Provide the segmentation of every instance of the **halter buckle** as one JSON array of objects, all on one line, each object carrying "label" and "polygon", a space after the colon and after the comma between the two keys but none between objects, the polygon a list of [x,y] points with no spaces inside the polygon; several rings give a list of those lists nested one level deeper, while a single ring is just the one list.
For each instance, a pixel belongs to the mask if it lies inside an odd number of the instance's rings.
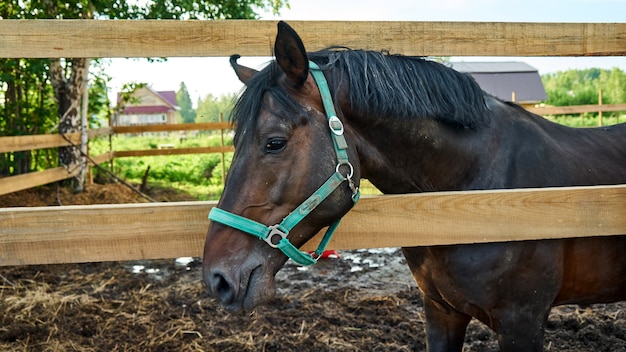
[{"label": "halter buckle", "polygon": [[282,239],[286,239],[288,234],[280,229],[279,224],[275,224],[277,225],[268,226],[269,232],[265,237],[264,240],[270,247],[274,248],[278,248],[278,244]]},{"label": "halter buckle", "polygon": [[342,123],[338,117],[334,115],[328,118],[328,122],[331,132],[336,135],[339,136],[343,135],[344,131],[344,127]]}]

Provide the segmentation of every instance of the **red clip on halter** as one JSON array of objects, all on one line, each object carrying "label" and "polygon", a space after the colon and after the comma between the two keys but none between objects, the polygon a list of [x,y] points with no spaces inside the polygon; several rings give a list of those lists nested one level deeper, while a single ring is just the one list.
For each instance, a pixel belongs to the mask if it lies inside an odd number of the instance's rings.
[{"label": "red clip on halter", "polygon": [[[343,135],[344,129],[343,125],[336,114],[326,79],[318,65],[309,61],[310,72],[318,86],[327,116],[337,160],[336,172],[316,191],[278,224],[267,226],[250,219],[225,211],[216,207],[212,209],[209,215],[209,219],[223,224],[247,233],[265,241],[271,247],[280,249],[283,253],[295,262],[304,266],[314,265],[323,252],[339,224],[339,220],[330,225],[316,251],[310,254],[298,250],[287,238],[290,231],[311,212],[338,187],[346,180],[353,193],[352,197],[353,203],[357,202],[360,195],[359,190],[352,179],[354,170],[348,159],[346,140]],[[345,177],[339,170],[345,165],[348,169]]]}]

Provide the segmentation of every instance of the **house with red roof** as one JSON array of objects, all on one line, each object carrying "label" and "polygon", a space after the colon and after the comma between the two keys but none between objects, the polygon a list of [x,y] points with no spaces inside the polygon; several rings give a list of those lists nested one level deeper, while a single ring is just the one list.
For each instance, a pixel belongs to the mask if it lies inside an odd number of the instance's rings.
[{"label": "house with red roof", "polygon": [[176,91],[156,91],[146,85],[145,87],[136,89],[131,95],[130,102],[123,103],[119,92],[118,94],[118,111],[114,119],[114,126],[154,125],[155,124],[176,124],[178,119],[178,112],[180,109],[177,104]]}]

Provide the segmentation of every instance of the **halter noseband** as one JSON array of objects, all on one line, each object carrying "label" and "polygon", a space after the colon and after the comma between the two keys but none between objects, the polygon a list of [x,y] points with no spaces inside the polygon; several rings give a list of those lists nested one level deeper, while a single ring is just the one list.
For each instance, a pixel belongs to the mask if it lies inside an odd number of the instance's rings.
[{"label": "halter noseband", "polygon": [[[215,207],[210,211],[209,219],[250,234],[266,242],[270,247],[279,249],[288,257],[298,264],[305,266],[315,264],[323,252],[339,224],[340,219],[329,226],[316,251],[310,254],[301,251],[292,244],[287,237],[291,230],[310,213],[340,185],[346,180],[353,193],[352,197],[353,203],[357,202],[360,195],[359,190],[352,179],[354,170],[348,159],[346,139],[343,134],[344,128],[336,114],[326,79],[318,65],[310,61],[309,66],[313,77],[318,86],[326,113],[333,143],[337,158],[336,172],[319,188],[293,211],[283,219],[281,223],[269,226]],[[347,172],[344,176],[341,172],[342,168],[347,168]]]}]

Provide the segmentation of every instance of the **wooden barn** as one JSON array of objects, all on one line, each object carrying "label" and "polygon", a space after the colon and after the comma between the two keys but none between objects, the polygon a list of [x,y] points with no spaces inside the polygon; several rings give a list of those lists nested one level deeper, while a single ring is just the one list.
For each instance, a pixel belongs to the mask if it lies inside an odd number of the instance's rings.
[{"label": "wooden barn", "polygon": [[523,62],[517,62],[511,61],[509,62],[452,62],[451,67],[456,70],[470,74],[482,88],[486,92],[499,98],[506,101],[513,101],[523,106],[532,107],[536,104],[546,100],[547,96],[540,76],[537,69]]}]

